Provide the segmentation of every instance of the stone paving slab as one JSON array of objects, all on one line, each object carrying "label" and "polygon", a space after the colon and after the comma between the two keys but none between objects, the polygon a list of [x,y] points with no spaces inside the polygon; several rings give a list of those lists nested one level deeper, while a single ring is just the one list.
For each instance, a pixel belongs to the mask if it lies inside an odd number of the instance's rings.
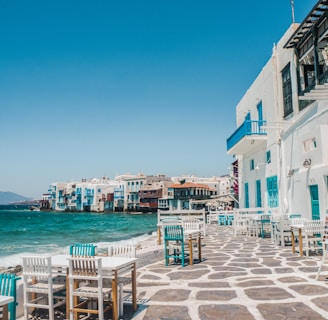
[{"label": "stone paving slab", "polygon": [[137,291],[138,299],[144,299],[144,303],[139,304],[137,313],[132,314],[129,303],[124,305],[125,319],[172,320],[219,320],[273,320],[308,319],[315,320],[328,319],[328,285],[326,280],[328,272],[316,282],[315,278],[321,256],[301,257],[297,254],[292,254],[291,247],[279,247],[272,243],[270,238],[259,238],[243,236],[233,236],[232,226],[207,225],[207,235],[202,241],[202,251],[203,261],[190,266],[170,265],[165,267],[164,258],[158,259],[151,264],[138,268],[137,277]]}]

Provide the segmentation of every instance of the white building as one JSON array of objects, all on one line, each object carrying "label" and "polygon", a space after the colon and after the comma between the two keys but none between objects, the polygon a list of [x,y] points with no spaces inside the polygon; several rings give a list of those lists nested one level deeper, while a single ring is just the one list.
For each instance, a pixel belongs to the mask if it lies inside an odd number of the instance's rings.
[{"label": "white building", "polygon": [[146,176],[142,174],[135,175],[125,174],[127,175],[123,175],[117,176],[116,175],[115,180],[120,181],[123,183],[124,187],[124,206],[123,210],[126,211],[139,211],[139,203],[140,201],[139,196],[139,192],[142,187],[146,184],[146,180],[147,178]]},{"label": "white building", "polygon": [[199,184],[203,184],[208,186],[212,189],[216,190],[216,194],[219,195],[226,195],[230,193],[231,185],[231,180],[230,176],[226,175],[218,177],[217,176],[209,177],[186,176],[172,177],[171,179],[173,183],[179,183],[182,181],[194,183]]},{"label": "white building", "polygon": [[238,161],[239,193],[240,208],[255,207],[264,207],[275,208],[281,213],[298,213],[307,218],[323,219],[328,208],[328,144],[323,143],[328,136],[328,32],[327,6],[324,1],[319,1],[300,25],[293,24],[273,49],[272,56],[236,107],[236,119],[237,129],[227,140],[228,154],[234,155]]}]

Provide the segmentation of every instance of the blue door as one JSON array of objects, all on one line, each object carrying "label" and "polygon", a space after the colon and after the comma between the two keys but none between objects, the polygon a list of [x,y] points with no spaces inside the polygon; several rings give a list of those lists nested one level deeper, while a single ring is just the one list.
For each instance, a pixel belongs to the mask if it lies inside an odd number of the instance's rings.
[{"label": "blue door", "polygon": [[311,185],[310,188],[311,203],[312,219],[315,220],[320,220],[320,215],[319,198],[318,189],[318,185]]},{"label": "blue door", "polygon": [[245,183],[245,208],[249,208],[249,192],[248,183]]},{"label": "blue door", "polygon": [[268,207],[278,207],[279,203],[278,198],[278,183],[277,176],[267,177],[267,184],[268,202]]},{"label": "blue door", "polygon": [[256,183],[256,206],[258,207],[262,207],[261,194],[261,180],[257,180]]},{"label": "blue door", "polygon": [[263,114],[262,101],[258,103],[257,108],[258,115],[259,125],[259,132],[261,132],[261,127],[263,124]]},{"label": "blue door", "polygon": [[251,116],[250,112],[248,112],[245,118],[245,122],[246,128],[245,126],[246,130],[246,134],[248,135],[252,133],[251,120]]}]

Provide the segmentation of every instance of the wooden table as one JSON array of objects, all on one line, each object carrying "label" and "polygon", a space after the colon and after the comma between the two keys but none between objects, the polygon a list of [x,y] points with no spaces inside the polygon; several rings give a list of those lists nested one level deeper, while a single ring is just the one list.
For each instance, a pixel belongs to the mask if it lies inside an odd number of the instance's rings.
[{"label": "wooden table", "polygon": [[299,242],[299,251],[301,258],[303,255],[303,249],[302,234],[302,230],[304,227],[304,225],[302,224],[293,224],[295,225],[291,225],[292,247],[292,253],[295,253],[295,236],[294,231],[297,230],[298,230]]},{"label": "wooden table", "polygon": [[3,312],[2,310],[3,316],[3,320],[8,320],[8,304],[14,301],[14,297],[8,296],[4,296],[0,295],[0,306],[4,307],[3,308]]},{"label": "wooden table", "polygon": [[[112,289],[113,311],[113,320],[119,320],[119,312],[118,285],[119,287],[118,279],[119,275],[123,274],[130,270],[131,271],[132,291],[132,301],[133,311],[137,311],[136,292],[136,264],[137,258],[113,257],[101,257],[102,263],[102,267],[104,272],[103,276],[112,280]],[[69,263],[68,259],[72,256],[69,255],[62,254],[58,255],[52,256],[52,267],[62,268],[66,270],[68,269]],[[69,293],[67,290],[67,307],[68,305],[69,297]],[[67,282],[68,285],[68,279]]]}]

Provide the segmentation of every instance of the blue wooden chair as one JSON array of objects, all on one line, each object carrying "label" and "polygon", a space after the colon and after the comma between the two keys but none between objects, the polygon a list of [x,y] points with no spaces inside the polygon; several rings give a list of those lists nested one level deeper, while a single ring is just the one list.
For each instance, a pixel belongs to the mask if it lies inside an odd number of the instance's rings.
[{"label": "blue wooden chair", "polygon": [[92,244],[86,243],[77,243],[79,244],[70,245],[70,255],[75,256],[90,257],[95,256],[95,254],[96,246]]},{"label": "blue wooden chair", "polygon": [[183,268],[185,264],[184,238],[183,229],[184,228],[180,225],[166,225],[168,226],[164,226],[164,247],[165,265],[167,266],[169,263],[169,258],[173,258],[175,263],[178,263],[179,260],[181,260],[181,264]]},{"label": "blue wooden chair", "polygon": [[14,299],[15,300],[8,305],[8,310],[10,314],[10,320],[16,320],[16,281],[22,278],[18,277],[14,274],[0,274],[0,295],[9,296],[13,297]]},{"label": "blue wooden chair", "polygon": [[226,225],[227,223],[226,215],[224,214],[219,214],[218,217],[218,224],[221,225]]},{"label": "blue wooden chair", "polygon": [[234,214],[228,214],[227,217],[227,223],[228,225],[232,225],[234,218]]}]

